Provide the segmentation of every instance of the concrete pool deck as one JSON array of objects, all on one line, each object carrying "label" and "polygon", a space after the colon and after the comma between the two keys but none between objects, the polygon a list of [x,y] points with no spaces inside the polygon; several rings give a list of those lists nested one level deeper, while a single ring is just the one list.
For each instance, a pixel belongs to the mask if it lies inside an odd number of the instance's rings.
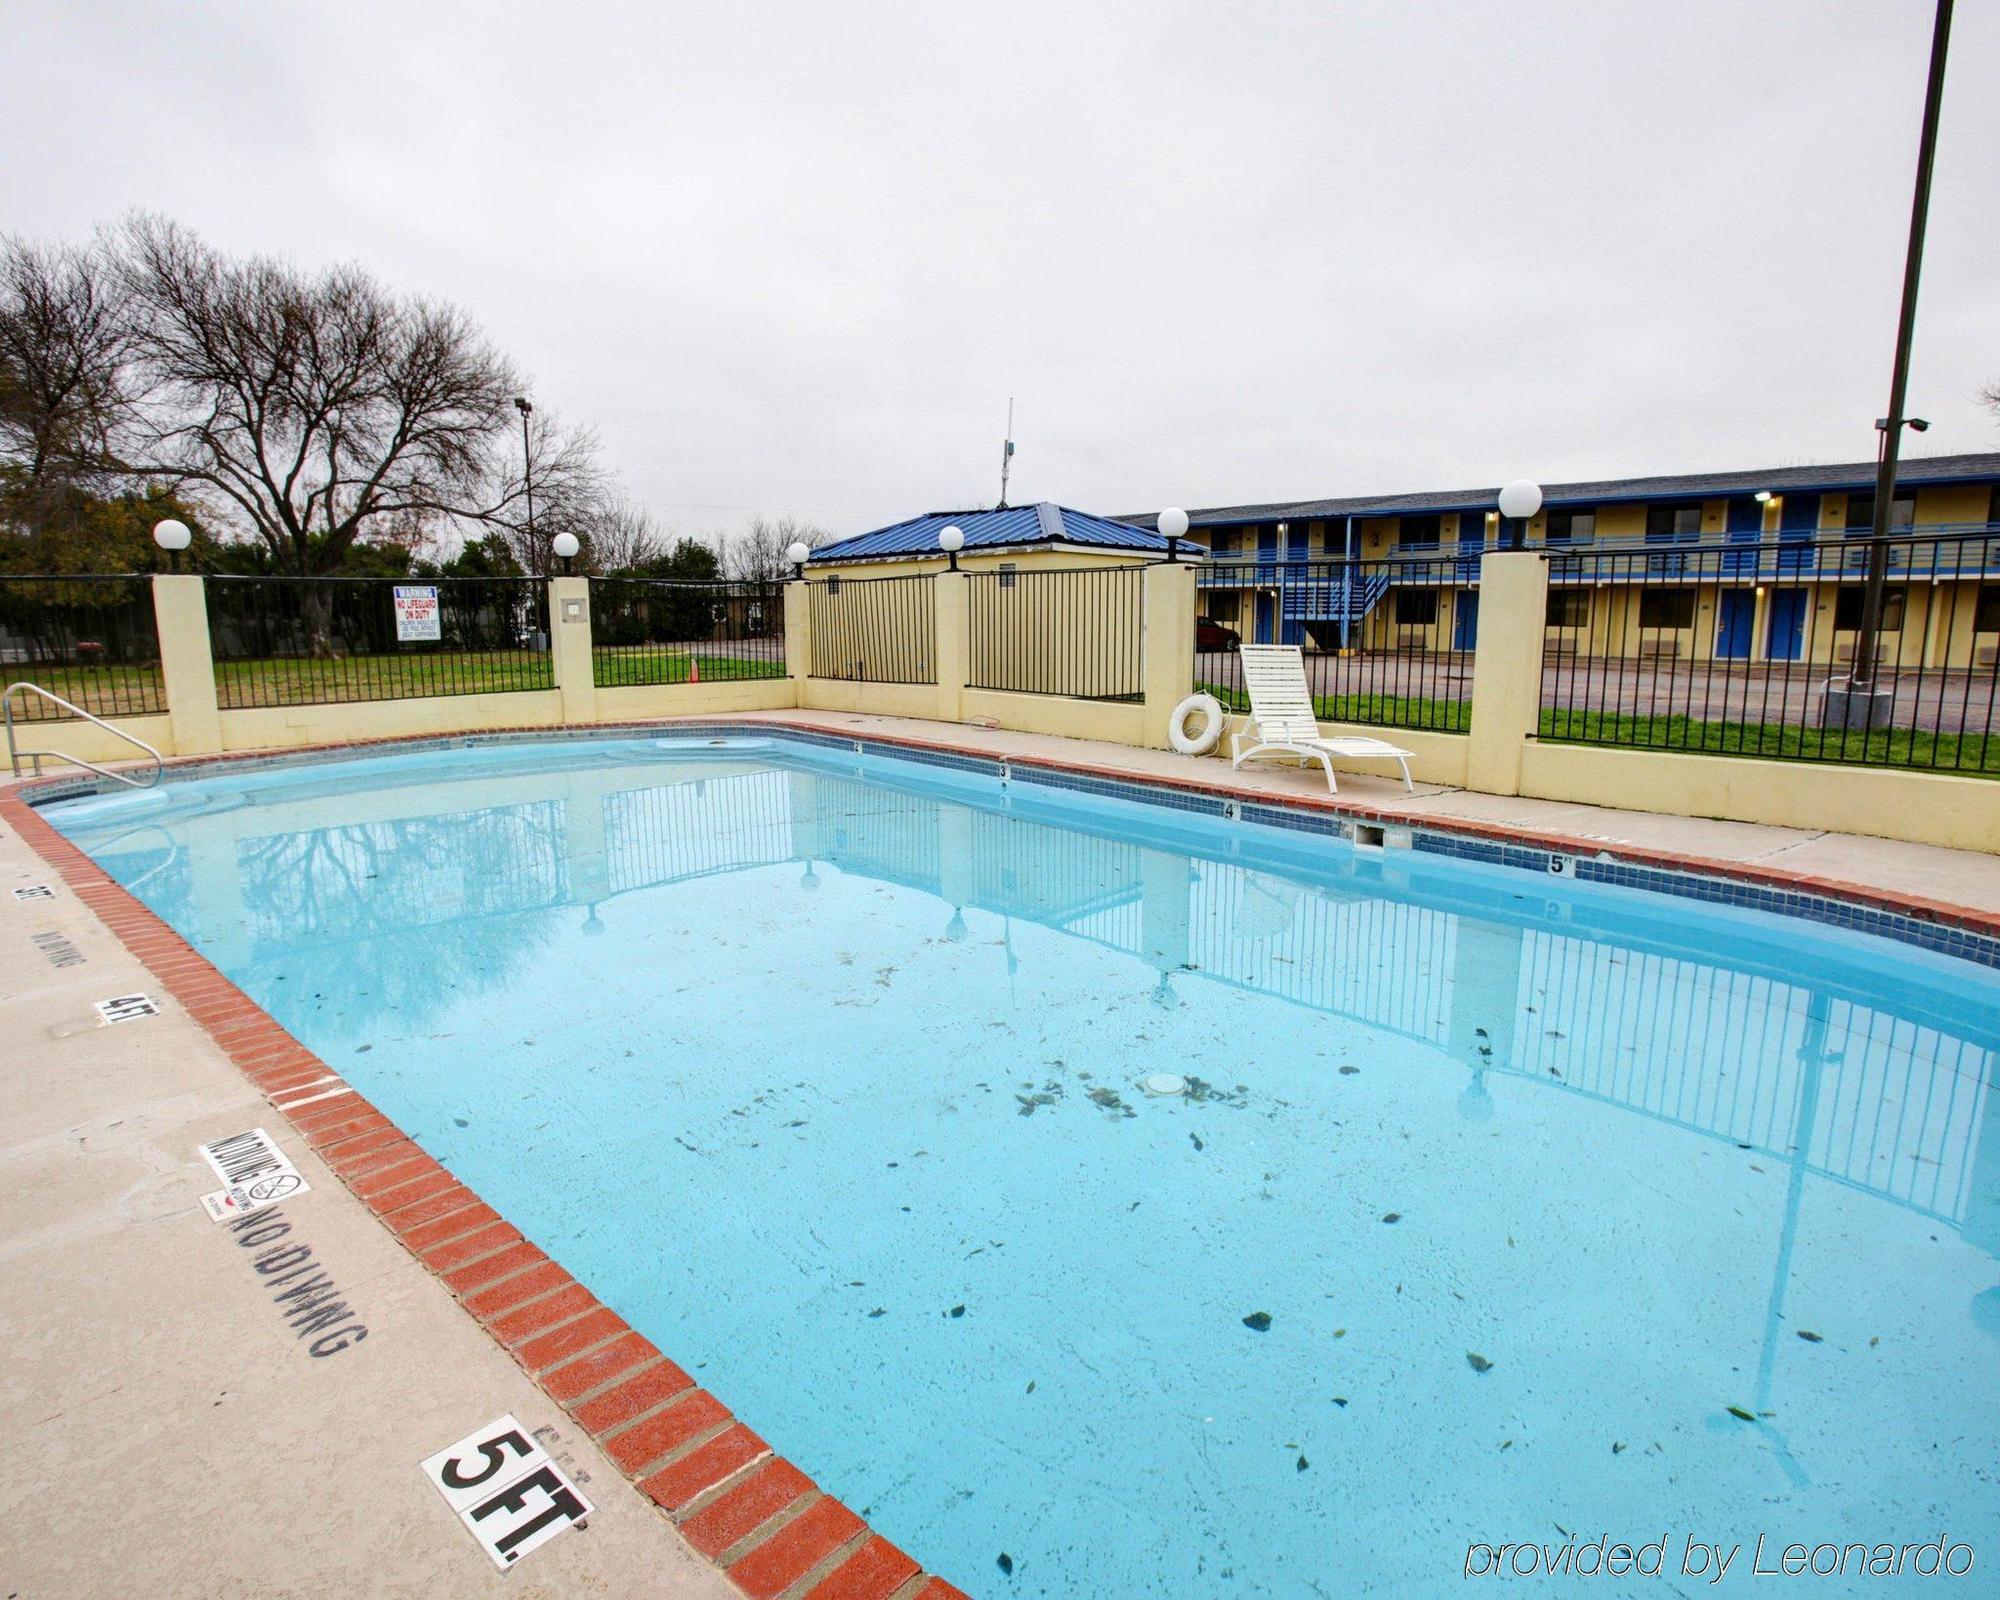
[{"label": "concrete pool deck", "polygon": [[[1340,773],[1335,806],[1412,823],[1471,824],[1498,834],[1564,838],[1586,846],[1643,852],[1696,865],[1734,866],[1871,890],[1885,896],[2000,914],[2000,856],[1846,833],[1816,831],[1492,794],[1419,783],[1409,796],[1386,762],[1385,775]],[[1321,770],[1261,759],[1232,772],[1226,760],[1121,745],[862,713],[810,710],[731,714],[728,722],[764,722],[1023,759],[1047,759],[1105,774],[1240,791],[1247,795],[1324,803],[1329,799]],[[2000,809],[2000,782],[1992,802]]]},{"label": "concrete pool deck", "polygon": [[[58,860],[10,795],[0,815],[0,1031],[10,1066],[0,1145],[10,1180],[0,1204],[0,1324],[10,1344],[0,1409],[17,1443],[0,1475],[9,1528],[5,1592],[304,1595],[337,1588],[372,1594],[655,1594],[701,1600],[750,1592],[793,1600],[944,1600],[958,1593],[879,1540],[721,1412],[705,1430],[638,1460],[620,1445],[701,1390],[680,1390],[593,1431],[574,1418],[659,1370],[642,1362],[557,1399],[457,1299],[442,1266],[421,1260],[375,1189],[380,1169],[347,1157],[297,1089],[247,1075],[235,1021],[217,1021],[200,996],[216,980],[198,956],[147,954],[149,913]],[[1551,836],[1856,886],[1880,894],[2000,915],[2000,857],[1886,841],[1421,788],[1413,799],[1393,779],[1343,776],[1339,803],[1363,814]],[[216,1185],[195,1147],[260,1124],[273,1132],[312,1187],[281,1210],[368,1336],[316,1358],[286,1324],[245,1248],[202,1215],[196,1197]],[[506,1411],[536,1433],[597,1507],[586,1529],[559,1537],[504,1577],[470,1541],[416,1464]],[[1010,756],[1262,796],[1326,800],[1318,775],[1271,764],[1232,774],[1224,763],[1109,745],[850,713],[792,711],[727,717]],[[627,1478],[642,1467],[661,1479],[713,1449],[718,1461],[666,1517]],[[137,991],[154,996],[162,1014],[115,1027],[97,1026],[93,1003]],[[767,1582],[742,1564],[761,1549],[794,1557]],[[53,898],[16,902],[11,889],[47,883]],[[696,1546],[736,1564],[732,1582]],[[679,1529],[710,1511],[713,1529]],[[517,1242],[474,1260],[500,1263]]]}]

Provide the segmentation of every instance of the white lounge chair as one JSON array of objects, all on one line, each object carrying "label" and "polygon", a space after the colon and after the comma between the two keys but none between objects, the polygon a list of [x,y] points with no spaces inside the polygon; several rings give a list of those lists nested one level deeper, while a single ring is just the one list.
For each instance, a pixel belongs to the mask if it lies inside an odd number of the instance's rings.
[{"label": "white lounge chair", "polygon": [[1320,731],[1305,672],[1302,651],[1297,645],[1241,645],[1237,653],[1251,705],[1249,730],[1231,736],[1232,769],[1260,756],[1295,756],[1304,764],[1316,759],[1324,767],[1331,792],[1338,793],[1331,757],[1393,760],[1399,765],[1407,793],[1414,793],[1408,762],[1413,753],[1374,737],[1324,737]]}]

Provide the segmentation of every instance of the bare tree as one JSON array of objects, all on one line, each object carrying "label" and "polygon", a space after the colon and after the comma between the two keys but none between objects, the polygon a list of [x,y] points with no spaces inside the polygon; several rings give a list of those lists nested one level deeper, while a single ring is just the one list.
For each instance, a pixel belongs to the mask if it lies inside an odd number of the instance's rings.
[{"label": "bare tree", "polygon": [[826,541],[829,533],[789,513],[775,518],[754,517],[746,530],[726,539],[723,552],[725,570],[731,578],[767,581],[789,578],[793,565],[786,553],[791,544],[802,542],[811,550]]},{"label": "bare tree", "polygon": [[1996,421],[2000,421],[2000,381],[1981,388],[1979,399],[1995,416]]},{"label": "bare tree", "polygon": [[560,565],[551,548],[558,533],[569,532],[585,547],[585,569],[592,568],[590,550],[595,534],[614,505],[609,485],[599,463],[597,438],[591,430],[568,426],[552,413],[540,408],[531,413],[525,455],[517,427],[495,448],[496,476],[489,495],[493,510],[473,513],[500,533],[524,572],[547,577]]},{"label": "bare tree", "polygon": [[48,512],[74,490],[90,487],[99,479],[108,431],[123,406],[129,343],[123,291],[97,254],[67,246],[41,246],[8,237],[0,239],[0,458],[11,470],[10,510],[33,532],[40,531]]},{"label": "bare tree", "polygon": [[606,573],[638,573],[657,566],[667,559],[672,545],[647,509],[623,498],[607,502],[590,528],[585,544],[592,569]]}]

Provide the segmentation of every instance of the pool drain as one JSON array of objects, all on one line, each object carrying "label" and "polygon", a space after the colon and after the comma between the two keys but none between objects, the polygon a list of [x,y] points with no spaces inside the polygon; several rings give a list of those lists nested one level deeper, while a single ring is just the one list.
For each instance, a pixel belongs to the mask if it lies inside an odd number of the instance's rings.
[{"label": "pool drain", "polygon": [[1151,1074],[1143,1079],[1140,1086],[1148,1096],[1171,1097],[1183,1096],[1187,1090],[1186,1079],[1178,1074]]}]

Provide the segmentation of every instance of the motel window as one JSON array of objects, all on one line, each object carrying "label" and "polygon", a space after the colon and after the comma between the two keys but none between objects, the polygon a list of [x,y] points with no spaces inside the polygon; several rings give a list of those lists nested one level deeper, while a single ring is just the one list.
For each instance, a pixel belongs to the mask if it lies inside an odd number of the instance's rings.
[{"label": "motel window", "polygon": [[1547,515],[1546,543],[1555,544],[1589,543],[1595,536],[1595,511],[1551,510]]},{"label": "motel window", "polygon": [[1217,530],[1212,537],[1212,552],[1216,555],[1221,556],[1233,554],[1236,548],[1236,538],[1233,532]]},{"label": "motel window", "polygon": [[1687,629],[1693,625],[1696,591],[1690,588],[1643,589],[1640,599],[1640,625],[1642,629]]},{"label": "motel window", "polygon": [[1438,596],[1436,590],[1399,590],[1396,597],[1396,619],[1399,625],[1412,626],[1430,626],[1436,623],[1438,611]]},{"label": "motel window", "polygon": [[2000,632],[2000,586],[1987,585],[1980,589],[1975,609],[1974,628],[1975,633],[1987,633]]},{"label": "motel window", "polygon": [[1398,541],[1403,548],[1435,549],[1439,543],[1440,529],[1440,518],[1435,515],[1400,518]]},{"label": "motel window", "polygon": [[[1835,631],[1855,631],[1861,627],[1865,594],[1864,586],[1856,585],[1842,587],[1836,595],[1834,625]],[[1899,631],[1904,623],[1905,591],[1899,588],[1884,588],[1880,628],[1885,632]]]},{"label": "motel window", "polygon": [[1590,613],[1590,593],[1584,589],[1553,589],[1548,593],[1545,617],[1546,626],[1563,629],[1580,629],[1588,626]]},{"label": "motel window", "polygon": [[[1845,530],[1849,535],[1866,534],[1872,531],[1876,500],[1874,493],[1855,493],[1848,496]],[[1914,527],[1915,495],[1897,495],[1893,502],[1889,526],[1891,530],[1907,530]]]},{"label": "motel window", "polygon": [[999,566],[999,586],[1003,591],[1017,588],[1018,576],[1018,564],[1013,562],[1001,562]]},{"label": "motel window", "polygon": [[1693,542],[1699,538],[1702,525],[1702,506],[1698,503],[1677,505],[1652,505],[1647,508],[1646,539],[1653,542]]}]

